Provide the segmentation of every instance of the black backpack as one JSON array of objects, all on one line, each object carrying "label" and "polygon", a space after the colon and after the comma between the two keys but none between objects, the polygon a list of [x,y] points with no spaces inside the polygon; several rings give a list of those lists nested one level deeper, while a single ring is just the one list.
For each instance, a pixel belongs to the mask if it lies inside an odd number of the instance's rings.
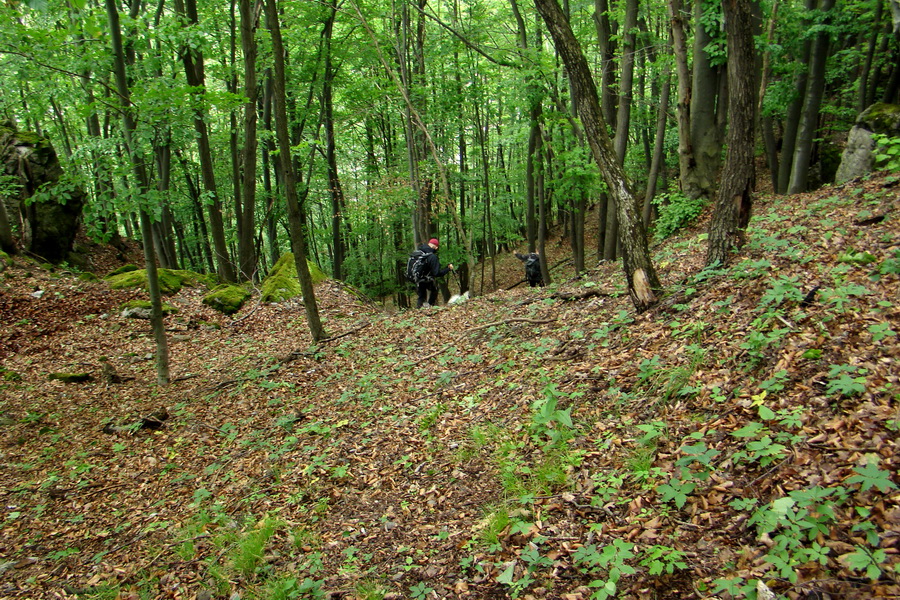
[{"label": "black backpack", "polygon": [[410,254],[407,262],[405,274],[407,279],[412,283],[417,284],[431,279],[431,275],[427,259],[428,254],[418,249]]},{"label": "black backpack", "polygon": [[525,266],[526,276],[529,281],[540,281],[542,278],[539,257],[533,253],[528,256],[525,262]]}]

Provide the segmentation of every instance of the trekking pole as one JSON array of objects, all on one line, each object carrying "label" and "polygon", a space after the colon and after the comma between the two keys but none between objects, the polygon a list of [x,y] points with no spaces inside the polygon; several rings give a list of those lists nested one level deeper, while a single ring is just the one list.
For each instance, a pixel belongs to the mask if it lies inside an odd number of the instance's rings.
[{"label": "trekking pole", "polygon": [[462,290],[461,279],[456,269],[453,269],[452,272],[457,280],[458,288],[460,293],[462,293]]}]

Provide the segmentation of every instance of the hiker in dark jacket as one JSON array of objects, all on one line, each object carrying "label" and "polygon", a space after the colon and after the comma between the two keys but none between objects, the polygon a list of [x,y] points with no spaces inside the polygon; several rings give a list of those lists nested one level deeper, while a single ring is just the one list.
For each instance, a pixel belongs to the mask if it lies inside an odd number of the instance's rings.
[{"label": "hiker in dark jacket", "polygon": [[533,287],[539,286],[543,287],[544,284],[540,264],[540,255],[536,252],[531,252],[533,253],[525,254],[515,253],[515,256],[522,261],[523,261],[525,268],[526,279],[530,286]]},{"label": "hiker in dark jacket", "polygon": [[442,269],[437,254],[437,250],[439,246],[439,242],[437,238],[432,238],[426,243],[417,248],[426,254],[427,268],[427,276],[416,284],[418,298],[417,301],[417,308],[428,307],[436,305],[438,293],[438,288],[435,280],[439,277],[443,277],[449,272],[454,270],[452,263]]}]

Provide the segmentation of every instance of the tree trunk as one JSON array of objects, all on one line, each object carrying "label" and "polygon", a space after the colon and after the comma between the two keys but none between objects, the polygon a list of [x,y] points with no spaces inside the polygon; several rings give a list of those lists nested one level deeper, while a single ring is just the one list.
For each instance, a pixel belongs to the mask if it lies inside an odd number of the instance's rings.
[{"label": "tree trunk", "polygon": [[171,177],[171,142],[167,137],[163,142],[155,141],[154,146],[157,168],[157,188],[162,206],[159,220],[153,224],[155,249],[161,268],[178,269],[179,267],[174,240],[174,221],[168,200]]},{"label": "tree trunk", "polygon": [[0,197],[0,250],[9,253],[14,253],[16,248],[11,226],[9,219],[5,201]]},{"label": "tree trunk", "polygon": [[[622,72],[618,97],[618,105],[616,114],[615,135],[613,143],[616,157],[620,167],[624,165],[629,133],[633,89],[637,24],[638,8],[638,0],[626,0],[622,56]],[[609,260],[615,260],[617,256],[617,249],[619,242],[619,226],[617,214],[615,210],[608,212],[606,228],[604,253],[603,258]],[[609,202],[615,205],[615,198],[610,198]]]},{"label": "tree trunk", "polygon": [[630,295],[638,313],[645,311],[658,301],[657,295],[661,289],[657,274],[651,260],[645,232],[635,197],[631,191],[624,172],[619,165],[604,126],[596,88],[586,59],[556,0],[535,0],[536,5],[570,74],[577,102],[578,110],[590,148],[616,204],[619,221],[624,270]]},{"label": "tree trunk", "polygon": [[600,100],[604,123],[614,123],[618,101],[615,91],[615,77],[617,70],[615,62],[617,33],[616,23],[609,18],[609,0],[594,0],[594,18],[601,63],[601,91]]},{"label": "tree trunk", "polygon": [[[244,221],[243,210],[245,205],[243,197],[243,180],[242,176],[243,160],[239,146],[238,108],[234,107],[229,112],[229,140],[231,171],[232,169],[231,183],[234,217],[236,225],[237,248],[232,244],[232,255],[238,261],[234,264],[237,279],[242,281],[241,251],[244,245],[242,241],[246,234],[250,241],[250,252],[254,253],[253,240],[254,233],[251,228],[249,235],[243,232]],[[224,65],[230,73],[226,81],[226,89],[237,97],[238,91],[237,39],[241,34],[235,13],[238,0],[229,0],[229,33],[228,37],[229,47],[229,59],[228,64]],[[249,268],[252,276],[256,269],[254,265]]]},{"label": "tree trunk", "polygon": [[[825,83],[825,72],[830,43],[828,31],[823,31],[818,34],[813,44],[810,60],[809,78],[797,135],[797,142],[794,150],[788,194],[794,194],[806,191],[815,135],[818,127],[819,111],[824,93]],[[819,10],[825,15],[826,22],[830,20],[830,13],[835,4],[835,0],[822,0]]]},{"label": "tree trunk", "polygon": [[[800,66],[794,78],[794,97],[788,108],[785,119],[784,130],[776,192],[780,194],[786,193],[790,183],[793,159],[797,141],[797,136],[809,75],[808,65],[809,66],[812,43],[811,39],[806,39],[803,44],[801,54],[799,58]],[[807,13],[815,10],[817,0],[806,0],[805,8]],[[812,26],[808,18],[803,21],[801,30],[807,30]]]},{"label": "tree trunk", "polygon": [[326,20],[323,34],[324,52],[324,73],[322,95],[326,148],[325,148],[331,205],[333,268],[333,276],[337,279],[343,279],[343,265],[346,253],[346,243],[344,235],[343,213],[345,209],[345,201],[337,167],[332,91],[332,85],[335,74],[332,62],[331,44],[334,21],[337,13],[337,0],[332,0],[330,13]]},{"label": "tree trunk", "polygon": [[775,0],[769,20],[766,36],[766,45],[767,49],[764,54],[760,71],[761,75],[758,94],[757,113],[759,120],[759,125],[764,145],[767,165],[769,170],[773,190],[777,189],[777,181],[779,166],[778,154],[773,122],[771,116],[764,113],[764,103],[770,70],[771,58],[771,53],[768,49],[773,43],[779,5],[777,0]]},{"label": "tree trunk", "polygon": [[199,229],[199,231],[194,231],[198,241],[199,253],[200,257],[205,257],[207,271],[211,273],[215,272],[215,267],[213,259],[213,252],[209,242],[209,236],[203,212],[198,185],[192,177],[190,166],[186,158],[181,154],[176,152],[177,157],[181,163],[194,215],[193,221],[195,230]]},{"label": "tree trunk", "polygon": [[873,20],[874,26],[872,29],[866,53],[862,62],[859,75],[859,87],[857,105],[857,113],[863,112],[869,105],[868,101],[870,97],[869,86],[869,79],[876,50],[880,31],[879,25],[882,21],[882,16],[884,4],[884,0],[876,0],[876,9],[875,16]]},{"label": "tree trunk", "polygon": [[[536,195],[537,197],[537,185],[536,170],[539,166],[540,160],[538,150],[541,135],[540,126],[542,118],[542,102],[543,90],[540,83],[529,76],[525,83],[528,96],[531,100],[529,111],[529,134],[525,170],[525,194],[526,198],[525,229],[528,252],[535,252],[537,247],[537,229],[538,225]],[[517,25],[518,43],[520,50],[524,53],[528,47],[528,34],[525,22],[522,17],[516,0],[510,0],[511,8]],[[536,48],[540,49],[540,32],[539,27],[536,32]]]},{"label": "tree trunk", "polygon": [[754,182],[755,112],[758,94],[754,76],[756,67],[751,0],[723,0],[728,49],[729,119],[726,162],[723,172],[715,210],[710,226],[706,265],[727,265],[731,251],[740,245],[751,215]]},{"label": "tree trunk", "polygon": [[665,138],[671,83],[671,76],[667,69],[664,75],[659,103],[655,139],[644,202],[642,216],[644,227],[649,229],[652,211],[652,201],[655,195],[665,155]]},{"label": "tree trunk", "polygon": [[691,172],[694,167],[693,146],[691,139],[691,78],[688,64],[687,39],[684,23],[684,12],[682,0],[668,0],[667,7],[670,21],[672,49],[676,67],[677,86],[676,120],[678,132],[678,146],[679,186],[683,192],[687,193],[685,183],[691,179]]},{"label": "tree trunk", "polygon": [[[204,92],[200,91],[200,107],[195,111],[194,124],[197,135],[198,151],[201,164],[201,175],[205,191],[209,194],[211,200],[208,210],[211,230],[216,256],[217,271],[220,278],[228,282],[237,281],[226,240],[224,222],[220,199],[218,195],[206,118],[206,111],[202,106]],[[204,71],[204,58],[199,52],[184,45],[180,51],[184,66],[188,85],[199,90],[205,90]],[[198,21],[195,0],[175,0],[175,11],[187,19],[188,23],[196,25]]]},{"label": "tree trunk", "polygon": [[689,198],[712,198],[715,192],[721,152],[720,124],[717,116],[724,100],[719,93],[721,68],[712,66],[705,47],[712,42],[712,37],[706,30],[702,21],[703,10],[706,4],[698,0],[695,4],[693,66],[691,94],[690,126],[691,130],[690,138],[694,163],[687,180],[683,182],[683,191]]},{"label": "tree trunk", "polygon": [[240,24],[240,33],[244,62],[244,94],[248,99],[244,107],[244,138],[242,160],[242,184],[241,197],[243,204],[239,232],[239,259],[240,275],[242,280],[251,280],[255,278],[258,263],[256,249],[254,245],[255,223],[257,152],[257,116],[258,90],[256,68],[257,45],[255,36],[258,28],[259,12],[259,5],[248,0],[239,0]]},{"label": "tree trunk", "polygon": [[[132,136],[136,128],[126,74],[124,50],[117,6],[115,0],[106,0],[105,4],[110,30],[116,86],[122,106],[123,136],[136,179],[142,194],[149,193],[149,182],[143,159],[133,141]],[[162,305],[150,217],[145,209],[140,209],[140,220],[151,309],[151,324],[156,344],[156,356],[157,384],[164,385],[169,383],[169,359],[167,341],[163,322]]]},{"label": "tree trunk", "polygon": [[291,232],[291,243],[312,340],[317,343],[327,336],[320,320],[311,276],[308,268],[305,234],[301,218],[301,208],[299,204],[296,187],[287,117],[285,84],[286,80],[283,44],[276,0],[265,0],[267,22],[271,33],[274,64],[273,91],[274,95],[276,134],[279,147],[279,159],[281,163],[284,181],[284,188]]}]

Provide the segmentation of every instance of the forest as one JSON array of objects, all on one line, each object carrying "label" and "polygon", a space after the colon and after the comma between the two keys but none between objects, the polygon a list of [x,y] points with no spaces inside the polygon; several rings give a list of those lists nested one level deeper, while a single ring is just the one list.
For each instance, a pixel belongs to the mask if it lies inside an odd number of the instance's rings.
[{"label": "forest", "polygon": [[[896,224],[900,185],[900,7],[898,0],[534,1],[233,0],[225,4],[192,0],[12,0],[0,11],[0,388],[0,598],[256,600],[333,599],[856,599],[900,597],[900,497],[898,493],[900,241]],[[410,251],[432,238],[440,239],[440,264],[457,268],[438,280],[441,305],[418,310],[404,272]],[[528,287],[517,253],[537,253],[542,286]]]},{"label": "forest", "polygon": [[[756,179],[780,193],[797,193],[834,180],[843,138],[867,106],[898,101],[900,50],[896,1],[822,2],[641,3],[636,0],[521,4],[517,2],[261,2],[199,3],[195,0],[117,3],[31,0],[4,5],[0,71],[4,92],[1,113],[9,126],[47,138],[61,158],[62,178],[41,188],[40,199],[70,197],[76,188],[85,194],[82,222],[91,239],[150,238],[160,267],[214,273],[224,282],[260,281],[285,251],[301,252],[331,276],[402,308],[408,305],[401,271],[409,250],[434,236],[444,241],[442,259],[461,266],[461,290],[482,293],[495,287],[493,258],[525,241],[529,251],[542,250],[549,226],[562,225],[571,244],[574,273],[622,255],[653,275],[645,250],[628,242],[648,227],[661,232],[715,200],[727,150],[760,149],[733,162],[759,159],[758,173],[749,167],[724,180],[745,188]],[[593,247],[586,247],[583,232],[589,207],[594,207],[600,233]],[[728,129],[729,103],[742,123]],[[22,185],[6,172],[5,188]],[[741,135],[745,141],[727,145],[728,134]]]}]

